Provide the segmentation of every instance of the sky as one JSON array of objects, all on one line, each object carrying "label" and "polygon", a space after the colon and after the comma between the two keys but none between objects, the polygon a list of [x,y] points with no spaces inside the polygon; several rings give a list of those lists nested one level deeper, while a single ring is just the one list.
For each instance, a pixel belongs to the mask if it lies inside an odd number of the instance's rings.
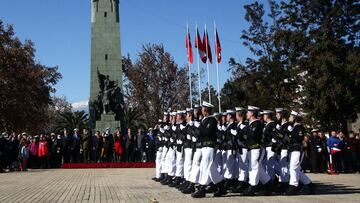
[{"label": "sky", "polygon": [[[222,48],[222,61],[219,68],[220,82],[221,88],[227,79],[231,77],[228,67],[229,58],[233,57],[239,61],[244,62],[246,58],[252,56],[248,49],[244,47],[240,38],[242,30],[246,29],[249,25],[244,19],[245,12],[244,5],[254,1],[248,0],[135,0],[120,0],[120,14],[121,50],[123,55],[130,54],[131,59],[136,60],[137,54],[141,49],[142,45],[148,43],[162,44],[180,66],[187,65],[185,42],[186,30],[186,24],[189,24],[191,36],[194,46],[195,26],[196,22],[202,35],[206,23],[213,51],[214,53],[214,30],[213,25],[215,20],[217,26]],[[87,101],[90,94],[90,62],[91,0],[0,0],[0,19],[6,24],[13,24],[16,35],[22,40],[29,39],[34,42],[36,50],[35,56],[37,61],[46,66],[58,66],[63,77],[56,86],[55,96],[66,96],[70,103]],[[211,64],[210,69],[210,82],[216,89],[216,64]],[[197,73],[197,60],[196,54],[192,72]],[[202,88],[206,87],[207,76],[202,79]],[[203,68],[207,67],[202,63]]]}]

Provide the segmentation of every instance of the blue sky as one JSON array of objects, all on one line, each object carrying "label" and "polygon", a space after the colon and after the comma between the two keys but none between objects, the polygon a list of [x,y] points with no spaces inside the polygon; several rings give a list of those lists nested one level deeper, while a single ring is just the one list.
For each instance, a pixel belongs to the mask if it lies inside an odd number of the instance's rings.
[{"label": "blue sky", "polygon": [[[198,22],[201,34],[204,28],[204,24],[207,23],[213,52],[214,46],[213,22],[216,21],[222,46],[222,62],[220,66],[220,76],[221,86],[231,76],[227,71],[229,58],[233,57],[243,62],[252,54],[242,44],[240,39],[241,31],[249,26],[244,19],[245,10],[243,6],[253,1],[248,0],[195,0],[120,0],[121,36],[122,55],[129,53],[134,60],[143,43],[162,43],[169,52],[173,55],[176,62],[181,66],[187,64],[185,44],[186,22],[189,23],[193,41],[194,37],[195,22]],[[47,66],[58,66],[63,78],[56,86],[56,96],[66,96],[71,103],[88,100],[90,92],[90,31],[91,25],[90,21],[91,11],[90,4],[91,0],[25,0],[21,1],[7,0],[0,0],[0,19],[6,23],[14,25],[16,34],[21,40],[30,39],[35,43],[36,53],[36,60]],[[216,88],[216,67],[213,63],[210,67],[210,76],[211,82]],[[192,71],[196,72],[196,56]],[[204,88],[207,79],[205,76],[202,87]]]}]

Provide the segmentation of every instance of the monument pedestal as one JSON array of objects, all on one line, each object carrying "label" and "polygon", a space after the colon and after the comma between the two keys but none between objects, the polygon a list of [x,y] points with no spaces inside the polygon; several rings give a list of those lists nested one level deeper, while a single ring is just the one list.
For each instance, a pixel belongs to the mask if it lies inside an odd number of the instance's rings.
[{"label": "monument pedestal", "polygon": [[102,114],[101,116],[101,120],[97,121],[96,122],[96,131],[105,132],[107,128],[110,128],[110,131],[113,132],[118,128],[120,128],[121,124],[120,121],[115,120],[115,114]]}]

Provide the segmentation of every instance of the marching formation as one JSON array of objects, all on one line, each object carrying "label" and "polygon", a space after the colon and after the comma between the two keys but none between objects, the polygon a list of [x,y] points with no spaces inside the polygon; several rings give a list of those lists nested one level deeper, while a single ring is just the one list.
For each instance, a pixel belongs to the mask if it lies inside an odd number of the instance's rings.
[{"label": "marching formation", "polygon": [[164,112],[163,120],[159,120],[157,127],[158,132],[156,143],[156,176],[152,179],[170,187],[175,187],[184,194],[190,194],[195,198],[205,197],[207,193],[213,193],[214,197],[225,196],[228,192],[239,193],[244,196],[263,195],[270,195],[274,193],[287,195],[306,194],[314,194],[315,186],[307,176],[301,171],[302,151],[302,143],[306,128],[302,124],[302,114],[294,111],[289,112],[282,108],[278,108],[274,111],[268,110],[261,111],[258,107],[250,106],[246,109],[239,107],[229,110],[224,113],[212,113],[213,105],[204,101],[201,106],[195,105],[194,109],[188,108],[184,111],[170,112]]}]

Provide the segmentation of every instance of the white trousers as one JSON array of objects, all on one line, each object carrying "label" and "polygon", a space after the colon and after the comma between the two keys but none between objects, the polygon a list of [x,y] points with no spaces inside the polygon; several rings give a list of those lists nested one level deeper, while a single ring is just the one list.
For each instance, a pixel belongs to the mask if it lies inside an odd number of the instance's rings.
[{"label": "white trousers", "polygon": [[242,154],[239,153],[238,156],[238,158],[239,174],[238,179],[240,181],[247,182],[248,176],[248,150],[246,148],[242,148]]},{"label": "white trousers", "polygon": [[236,159],[237,159],[236,154],[237,153],[232,154],[232,150],[226,150],[226,166],[224,172],[224,178],[227,179],[233,179],[237,178],[238,172],[238,165]]},{"label": "white trousers", "polygon": [[270,179],[269,175],[265,173],[265,171],[261,163],[265,155],[265,150],[255,149],[253,149],[248,152],[249,156],[249,184],[252,186],[257,186],[260,180],[263,184],[266,184]]},{"label": "white trousers", "polygon": [[161,177],[161,173],[162,165],[161,166],[162,154],[163,148],[161,147],[160,146],[156,153],[156,158],[155,162],[156,166],[155,171],[156,174],[155,175],[156,178],[160,178]]},{"label": "white trousers", "polygon": [[162,149],[161,160],[161,173],[168,173],[168,169],[166,164],[167,162],[166,163],[166,158],[168,150],[168,149],[165,145]]},{"label": "white trousers", "polygon": [[200,185],[209,185],[212,181],[215,185],[223,180],[223,176],[218,172],[217,166],[214,162],[215,153],[215,149],[211,147],[204,147],[201,149],[202,157],[200,164],[200,176],[199,181]]},{"label": "white trousers", "polygon": [[280,155],[280,157],[278,165],[279,177],[279,182],[284,183],[290,182],[289,181],[289,177],[288,160],[288,150],[286,149],[282,149]]},{"label": "white trousers", "polygon": [[169,176],[175,176],[176,170],[176,152],[175,152],[176,150],[171,147],[170,147],[167,154],[167,163],[168,171],[167,171]]},{"label": "white trousers", "polygon": [[289,185],[292,185],[297,187],[299,185],[299,181],[300,181],[305,185],[306,185],[312,182],[311,181],[301,170],[301,164],[300,166],[303,157],[301,155],[300,151],[294,151],[290,153],[290,157],[289,170],[290,176]]},{"label": "white trousers", "polygon": [[178,177],[183,177],[184,175],[184,160],[183,151],[180,151],[180,152],[175,149],[176,153],[176,171],[175,176]]},{"label": "white trousers", "polygon": [[219,150],[216,150],[214,161],[214,163],[216,166],[218,172],[222,175],[223,175],[223,165],[222,161],[223,151],[218,149]]},{"label": "white trousers", "polygon": [[196,148],[196,151],[194,153],[192,164],[191,170],[190,179],[189,181],[193,183],[199,183],[200,173],[200,165],[202,157],[202,152],[201,148]]},{"label": "white trousers", "polygon": [[276,161],[277,163],[276,159],[276,156],[275,151],[274,153],[271,149],[271,147],[266,147],[266,172],[270,177],[271,180],[274,180],[275,178],[275,173]]},{"label": "white trousers", "polygon": [[192,164],[192,148],[185,148],[184,151],[184,176],[185,180],[189,181],[190,179],[191,170]]}]

